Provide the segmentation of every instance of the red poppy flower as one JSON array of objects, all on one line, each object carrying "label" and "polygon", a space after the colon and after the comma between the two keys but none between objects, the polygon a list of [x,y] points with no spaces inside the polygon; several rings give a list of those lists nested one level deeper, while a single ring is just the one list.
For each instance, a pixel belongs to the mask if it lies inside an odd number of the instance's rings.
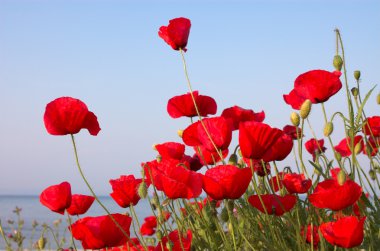
[{"label": "red poppy flower", "polygon": [[49,134],[56,135],[61,135],[74,134],[78,133],[82,129],[87,129],[91,135],[96,136],[99,132],[101,130],[98,123],[97,118],[94,113],[90,112],[85,104],[81,100],[69,97],[61,97],[47,104],[44,116],[44,123],[47,130]]},{"label": "red poppy flower", "polygon": [[78,220],[73,224],[69,228],[74,238],[81,241],[84,249],[98,249],[111,247],[120,246],[124,244],[128,241],[130,232],[130,227],[132,220],[132,218],[128,216],[120,214],[112,214],[113,217],[123,229],[128,236],[125,236],[108,215],[95,217],[86,217]]},{"label": "red poppy flower", "polygon": [[283,136],[283,132],[276,128],[272,128],[268,125],[263,123],[255,122],[244,122],[239,124],[239,143],[242,154],[244,158],[253,159],[262,159],[264,155],[276,142],[279,138]]},{"label": "red poppy flower", "polygon": [[118,205],[124,208],[129,207],[132,203],[132,205],[136,205],[139,201],[140,197],[137,192],[139,186],[142,181],[142,179],[137,179],[132,175],[127,175],[129,176],[122,175],[120,178],[113,180],[112,179],[109,181],[112,187],[113,192],[110,195],[115,201]]},{"label": "red poppy flower", "polygon": [[367,118],[366,122],[364,125],[362,130],[365,135],[373,137],[380,137],[380,116],[375,116]]},{"label": "red poppy flower", "polygon": [[317,247],[320,241],[320,238],[318,233],[319,227],[320,226],[317,226],[309,224],[306,229],[306,234],[304,228],[301,229],[301,236],[305,239],[307,243],[313,243],[313,246],[316,247]]},{"label": "red poppy flower", "polygon": [[[192,124],[183,131],[182,138],[185,144],[189,146],[197,146],[202,145],[209,151],[216,151],[215,146],[219,149],[223,150],[227,149],[231,141],[232,137],[232,130],[231,123],[223,117],[214,117],[212,118],[207,118],[202,120],[203,124],[199,121]],[[205,127],[208,133],[207,134],[204,128]],[[211,136],[212,142],[210,139]]]},{"label": "red poppy flower", "polygon": [[264,162],[261,160],[249,159],[243,158],[244,162],[246,163],[248,167],[252,167],[255,173],[260,176],[263,177],[268,175],[271,174],[271,167],[269,163],[268,162]]},{"label": "red poppy flower", "polygon": [[325,208],[330,209],[336,211],[344,209],[354,204],[360,197],[362,193],[362,188],[352,180],[346,180],[344,184],[340,185],[337,181],[332,179],[329,179],[319,183],[314,190],[313,194],[309,194],[309,200],[315,207],[320,208]]},{"label": "red poppy flower", "polygon": [[[200,170],[203,166],[203,162],[202,162],[197,154],[194,154],[193,157],[186,155],[184,155],[184,156],[181,161],[182,161],[187,165],[189,169],[196,172],[196,171]],[[227,151],[228,153],[228,150]]]},{"label": "red poppy flower", "polygon": [[315,140],[314,138],[309,140],[305,143],[305,147],[307,151],[311,154],[312,154],[314,161],[315,159],[317,154],[322,154],[320,153],[325,152],[326,148],[324,146],[324,139],[319,140]]},{"label": "red poppy flower", "polygon": [[362,152],[368,156],[374,156],[378,153],[378,149],[380,145],[380,137],[375,137],[375,138],[370,136],[367,141],[367,143],[364,148]]},{"label": "red poppy flower", "polygon": [[[289,135],[293,140],[296,140],[299,138],[304,137],[304,134],[303,136],[301,128],[295,126],[289,125],[285,125],[287,126],[284,126],[283,130],[285,134]],[[296,137],[298,136],[298,138]]]},{"label": "red poppy flower", "polygon": [[[330,174],[332,179],[337,180],[337,177],[341,169],[339,168],[341,167],[338,167],[330,169]],[[346,180],[349,179],[350,179],[348,175],[346,173]]]},{"label": "red poppy flower", "polygon": [[204,204],[203,202],[187,202],[184,208],[180,208],[181,211],[184,216],[186,216],[188,213],[188,211],[190,211],[189,213],[195,212],[195,213],[200,214],[201,214]]},{"label": "red poppy flower", "polygon": [[[226,149],[221,152],[223,159],[221,159],[220,154],[214,150],[215,151],[209,151],[204,147],[201,145],[194,147],[194,148],[196,155],[199,159],[199,160],[203,167],[204,164],[211,165],[213,165],[221,161],[225,158],[227,157],[229,151],[230,150]],[[192,167],[191,170],[193,170]]]},{"label": "red poppy flower", "polygon": [[339,78],[341,73],[336,71],[334,72],[330,72],[323,70],[312,70],[298,76],[294,83],[294,89],[287,95],[282,95],[286,103],[292,106],[292,108],[298,110],[304,101],[308,99],[314,104],[321,103],[326,101],[340,90],[342,86],[342,84]]},{"label": "red poppy flower", "polygon": [[283,184],[289,193],[293,193],[302,194],[307,192],[310,188],[312,184],[312,181],[309,179],[305,179],[305,178],[304,174],[299,174],[294,173],[290,174],[286,174],[283,179]]},{"label": "red poppy flower", "polygon": [[[167,111],[172,118],[187,117],[191,117],[198,116],[194,103],[190,93],[182,95],[173,97],[174,98],[169,99],[167,106]],[[216,114],[217,110],[217,105],[215,101],[212,97],[201,95],[198,94],[198,91],[194,91],[193,94],[200,116],[206,117],[208,115],[212,115]]]},{"label": "red poppy flower", "polygon": [[270,215],[275,214],[276,216],[280,216],[289,211],[293,208],[297,201],[297,197],[293,195],[277,196],[279,195],[273,194],[266,194],[260,196],[263,203],[263,205],[260,200],[259,195],[253,195],[248,198],[248,202],[254,207],[263,213],[269,214]]},{"label": "red poppy flower", "polygon": [[354,216],[347,216],[349,217],[344,217],[340,219],[335,222],[329,222],[321,224],[320,229],[323,236],[331,245],[346,248],[350,248],[358,246],[363,242],[364,234],[364,222],[366,218],[364,217],[360,219]]},{"label": "red poppy flower", "polygon": [[69,208],[67,210],[68,214],[73,215],[78,215],[85,214],[91,206],[93,203],[95,199],[95,197],[91,196],[78,194],[74,194],[73,196],[72,194],[71,204]]},{"label": "red poppy flower", "polygon": [[186,47],[188,40],[189,35],[191,26],[191,24],[190,20],[186,18],[180,17],[181,18],[176,18],[169,21],[169,25],[167,26],[161,26],[159,30],[158,35],[169,45],[175,50],[177,50],[181,49],[185,51],[187,50]]},{"label": "red poppy flower", "polygon": [[168,247],[167,249],[167,244],[169,240],[173,245],[171,251],[189,251],[191,248],[192,237],[192,233],[190,229],[185,233],[179,234],[179,230],[175,230],[168,234],[170,235],[162,237],[161,243],[160,241],[154,250],[157,251],[169,251]]},{"label": "red poppy flower", "polygon": [[62,182],[61,184],[55,185],[50,186],[44,190],[43,191],[40,195],[40,203],[45,206],[47,207],[54,212],[61,213],[59,214],[64,214],[65,210],[70,207],[72,197],[71,192],[71,187],[69,183],[67,182]]},{"label": "red poppy flower", "polygon": [[283,183],[282,185],[283,178],[285,175],[285,173],[283,172],[279,172],[278,175],[274,176],[270,179],[269,180],[269,184],[273,190],[275,192],[276,192],[283,188]]},{"label": "red poppy flower", "polygon": [[[144,219],[144,223],[141,225],[140,232],[143,235],[152,235],[156,232],[157,222],[157,217],[155,216],[150,216],[145,218]],[[168,212],[165,211],[164,210],[162,219],[165,221],[166,221],[170,218],[171,214],[172,213]]]},{"label": "red poppy flower", "polygon": [[250,168],[246,168],[240,169],[233,165],[220,165],[206,171],[203,177],[203,188],[208,195],[214,200],[231,199],[237,199],[241,197],[247,189],[252,177],[252,173]]},{"label": "red poppy flower", "polygon": [[152,184],[159,190],[164,192],[168,198],[172,199],[181,198],[185,198],[189,199],[198,197],[202,191],[202,175],[183,167],[178,161],[174,160],[163,160],[159,163],[156,161],[149,162],[144,164],[145,174],[147,176],[147,180],[152,180]]},{"label": "red poppy flower", "polygon": [[227,119],[231,119],[233,122],[233,130],[235,130],[239,129],[239,123],[242,122],[250,121],[261,122],[265,119],[265,115],[264,111],[258,112],[260,113],[255,113],[253,110],[247,109],[242,108],[238,106],[232,106],[234,107],[227,108],[222,112],[221,116],[226,118]]},{"label": "red poppy flower", "polygon": [[167,143],[159,144],[155,145],[155,148],[161,156],[162,158],[167,159],[175,159],[180,160],[183,158],[185,151],[185,145],[175,142],[165,142]]},{"label": "red poppy flower", "polygon": [[[336,146],[334,148],[342,157],[346,157],[351,155],[351,151],[350,147],[351,147],[350,139],[349,137],[344,139]],[[364,145],[362,136],[359,135],[354,137],[354,147],[358,144],[362,145],[361,146],[360,149],[363,149]]]},{"label": "red poppy flower", "polygon": [[267,150],[262,157],[262,159],[266,162],[276,161],[280,161],[284,159],[289,155],[293,148],[293,142],[292,138],[288,135],[284,133],[282,133],[282,134]]},{"label": "red poppy flower", "polygon": [[128,242],[124,245],[120,247],[115,247],[111,248],[101,249],[101,251],[154,251],[156,247],[152,246],[145,246],[147,247],[142,246],[138,239],[136,238],[130,238]]}]

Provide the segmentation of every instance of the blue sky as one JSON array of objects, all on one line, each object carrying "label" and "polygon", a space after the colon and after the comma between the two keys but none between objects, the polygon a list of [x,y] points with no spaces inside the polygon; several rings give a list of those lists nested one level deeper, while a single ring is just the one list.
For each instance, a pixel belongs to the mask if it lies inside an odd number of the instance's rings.
[{"label": "blue sky", "polygon": [[[180,141],[176,133],[178,129],[185,128],[190,121],[186,119],[172,120],[166,112],[167,99],[185,93],[187,89],[179,53],[167,46],[157,35],[158,27],[168,24],[169,19],[182,16],[191,19],[192,25],[186,56],[193,88],[203,94],[214,97],[218,104],[218,115],[225,108],[235,105],[266,112],[266,123],[281,128],[288,123],[292,109],[283,102],[282,95],[292,90],[294,79],[301,73],[314,69],[334,70],[331,64],[335,51],[335,27],[341,30],[345,45],[350,85],[353,83],[352,71],[361,69],[363,92],[379,83],[380,34],[379,27],[380,1],[274,1],[66,1],[35,1],[1,0],[0,8],[0,194],[38,194],[46,187],[66,180],[70,182],[74,193],[88,193],[76,168],[69,136],[61,137],[48,135],[44,127],[42,118],[46,104],[57,97],[70,96],[83,100],[98,117],[102,130],[96,138],[84,131],[76,136],[83,170],[98,193],[107,194],[111,190],[108,180],[123,174],[140,175],[140,163],[154,158],[156,154],[151,147],[155,142]],[[345,109],[343,89],[326,104],[328,112]],[[320,109],[316,108],[312,118],[318,136],[322,138]],[[373,98],[368,105],[367,114],[374,115],[379,111]],[[338,131],[335,136],[337,144],[342,135]],[[290,159],[278,166],[292,165]]]}]

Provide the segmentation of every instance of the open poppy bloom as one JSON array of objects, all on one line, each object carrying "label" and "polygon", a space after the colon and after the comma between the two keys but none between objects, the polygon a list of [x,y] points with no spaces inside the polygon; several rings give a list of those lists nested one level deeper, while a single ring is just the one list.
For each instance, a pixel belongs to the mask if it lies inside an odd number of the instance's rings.
[{"label": "open poppy bloom", "polygon": [[87,129],[91,135],[96,136],[99,132],[101,130],[95,114],[89,111],[85,103],[84,104],[81,100],[70,97],[62,97],[58,98],[47,104],[46,109],[44,115],[44,123],[47,130],[49,134],[56,135],[61,135],[74,134],[78,133],[82,129]]},{"label": "open poppy bloom", "polygon": [[146,180],[148,184],[151,183],[159,190],[164,192],[168,198],[173,199],[181,198],[185,198],[189,199],[198,197],[202,191],[202,175],[183,167],[179,161],[173,160],[162,160],[160,163],[153,161],[143,164],[144,170],[145,170]]},{"label": "open poppy bloom", "polygon": [[[216,151],[215,147],[218,149],[223,150],[227,149],[231,141],[232,137],[232,126],[230,122],[223,117],[215,117],[211,118],[207,118],[202,120],[203,124],[199,121],[194,123],[189,126],[183,131],[182,138],[185,144],[189,146],[204,146],[207,150],[212,152]],[[207,130],[207,133],[204,128],[204,126]],[[212,142],[210,139],[211,136]]]},{"label": "open poppy bloom", "polygon": [[368,136],[375,137],[380,137],[380,116],[375,116],[371,117],[368,117],[362,129],[363,133]]},{"label": "open poppy bloom", "polygon": [[364,234],[364,222],[366,217],[359,219],[354,216],[347,216],[349,217],[344,217],[340,219],[335,222],[329,222],[321,224],[320,229],[323,236],[331,245],[346,248],[350,248],[358,246],[363,242]]},{"label": "open poppy bloom", "polygon": [[109,181],[112,187],[113,192],[110,195],[115,201],[120,206],[124,208],[129,207],[132,203],[132,205],[136,205],[139,201],[140,197],[137,192],[138,188],[138,187],[142,181],[142,179],[137,179],[132,175],[127,175],[129,176],[121,175],[120,178],[113,180],[112,179]]},{"label": "open poppy bloom", "polygon": [[70,207],[72,198],[71,189],[71,185],[67,182],[62,182],[61,184],[55,185],[50,186],[44,190],[43,191],[40,195],[40,203],[45,206],[47,207],[54,212],[61,213],[59,214],[64,214],[65,210]]},{"label": "open poppy bloom", "polygon": [[303,236],[307,243],[313,243],[313,246],[316,247],[317,247],[319,242],[320,242],[320,238],[318,233],[319,227],[314,225],[309,224],[306,228],[306,232],[304,227],[303,229],[302,227],[301,232],[301,236]]},{"label": "open poppy bloom", "polygon": [[311,154],[312,154],[314,161],[317,155],[322,153],[326,151],[326,147],[324,147],[324,139],[318,140],[312,138],[305,143],[305,147],[307,151]]},{"label": "open poppy bloom", "polygon": [[[157,217],[155,216],[150,216],[145,218],[144,219],[144,223],[141,225],[140,232],[142,235],[146,235],[150,236],[154,234],[156,232],[157,222]],[[166,221],[170,218],[171,214],[168,212],[163,212],[163,217],[161,218],[165,221]]]},{"label": "open poppy bloom", "polygon": [[289,125],[285,125],[287,126],[284,126],[283,130],[285,134],[289,135],[293,140],[297,140],[299,138],[303,137],[304,135],[303,136],[301,128],[295,126]]},{"label": "open poppy bloom", "polygon": [[[206,164],[209,165],[213,165],[221,161],[225,158],[227,157],[229,151],[230,150],[226,149],[221,152],[223,159],[221,158],[220,154],[216,151],[211,151],[207,150],[204,146],[200,145],[201,146],[195,146],[194,148],[195,154],[199,159],[199,160],[202,165]],[[192,167],[191,170],[193,170]]]},{"label": "open poppy bloom", "polygon": [[181,49],[185,51],[187,50],[186,48],[190,31],[191,25],[191,24],[190,20],[186,18],[180,17],[181,18],[176,18],[169,21],[169,25],[167,26],[161,26],[159,30],[158,35],[169,45],[175,50],[177,50]]},{"label": "open poppy bloom", "polygon": [[[280,216],[289,211],[293,208],[297,201],[297,197],[293,195],[277,196],[279,195],[273,194],[265,194],[263,195],[253,195],[248,198],[248,202],[254,207],[263,213],[269,214],[270,215],[275,214],[276,216]],[[261,199],[263,203],[261,203],[260,198],[261,196]]]},{"label": "open poppy bloom", "polygon": [[[334,148],[342,157],[346,157],[352,155],[350,139],[349,137],[340,141],[340,143],[336,146]],[[362,136],[359,135],[354,137],[354,141],[353,145],[354,149],[357,145],[358,144],[360,144],[361,147],[359,148],[361,153],[364,146],[363,140]],[[358,154],[357,152],[356,154]]]},{"label": "open poppy bloom", "polygon": [[283,184],[288,192],[290,193],[294,193],[301,194],[306,193],[310,188],[313,182],[309,179],[305,179],[305,178],[304,174],[288,173],[290,174],[285,174],[284,178],[283,179]]},{"label": "open poppy bloom", "polygon": [[[169,99],[167,106],[167,111],[172,118],[187,117],[191,117],[198,116],[191,94],[188,93],[183,95],[173,97],[173,98]],[[217,105],[215,101],[212,97],[201,95],[198,94],[198,91],[193,91],[193,94],[200,116],[205,117],[208,115],[212,115],[216,114],[217,110]]]},{"label": "open poppy bloom", "polygon": [[157,144],[154,146],[162,158],[167,159],[175,159],[180,160],[183,158],[185,151],[185,145],[175,142],[168,142],[161,144]]},{"label": "open poppy bloom", "polygon": [[210,197],[215,200],[230,199],[238,199],[245,193],[252,178],[252,173],[250,168],[246,168],[240,169],[233,165],[220,165],[206,171],[205,175],[202,177],[203,181],[203,188]]},{"label": "open poppy bloom", "polygon": [[69,227],[73,237],[76,239],[81,241],[84,249],[97,249],[120,246],[126,243],[129,239],[130,231],[130,227],[132,220],[132,218],[128,216],[120,214],[112,214],[113,218],[115,219],[125,232],[129,236],[125,236],[108,215],[101,216],[95,217],[86,217],[78,220]]},{"label": "open poppy bloom", "polygon": [[277,161],[281,161],[283,160],[289,155],[293,148],[293,139],[288,135],[282,132],[282,134],[266,151],[262,157],[262,160],[266,162]]},{"label": "open poppy bloom", "polygon": [[91,206],[93,203],[95,199],[95,197],[91,196],[78,194],[74,194],[73,196],[72,194],[71,204],[69,208],[67,210],[68,214],[73,215],[78,215],[85,214]]},{"label": "open poppy bloom", "polygon": [[258,160],[252,159],[243,158],[244,162],[248,165],[246,166],[253,168],[253,171],[258,175],[262,177],[266,176],[270,174],[271,174],[271,167],[269,163],[267,162],[263,162],[262,160]]},{"label": "open poppy bloom", "polygon": [[177,230],[173,230],[175,231],[170,232],[168,236],[164,236],[161,241],[157,245],[155,251],[169,251],[167,244],[169,240],[173,245],[171,250],[174,251],[190,251],[191,247],[192,238],[192,234],[191,230],[189,230],[185,233],[179,233],[179,231]]},{"label": "open poppy bloom", "polygon": [[344,209],[358,201],[362,193],[362,188],[358,184],[351,180],[346,180],[343,185],[340,185],[337,180],[332,179],[328,179],[321,182],[315,188],[313,193],[308,196],[309,200],[311,204],[318,208],[323,208],[330,209],[336,211]]},{"label": "open poppy bloom", "polygon": [[269,179],[269,184],[271,188],[272,188],[274,192],[276,192],[283,188],[283,183],[282,185],[283,178],[285,175],[285,173],[283,172],[279,172],[278,175],[274,176],[273,177]]},{"label": "open poppy bloom", "polygon": [[288,94],[282,96],[287,104],[291,105],[293,109],[299,110],[303,102],[308,99],[314,104],[321,103],[326,101],[340,90],[342,86],[342,84],[339,78],[341,73],[336,71],[330,72],[323,70],[313,70],[302,74],[297,77],[294,83],[294,89]]},{"label": "open poppy bloom", "polygon": [[284,133],[280,130],[276,128],[272,128],[268,125],[263,123],[255,122],[244,122],[239,124],[239,143],[242,154],[244,158],[260,160],[265,154],[276,142]]},{"label": "open poppy bloom", "polygon": [[232,106],[234,107],[227,108],[222,112],[221,116],[227,119],[231,119],[233,122],[233,130],[238,130],[239,128],[239,123],[242,122],[250,121],[261,122],[265,119],[265,115],[264,111],[258,112],[260,113],[255,113],[253,110],[247,109],[242,108],[238,106]]}]

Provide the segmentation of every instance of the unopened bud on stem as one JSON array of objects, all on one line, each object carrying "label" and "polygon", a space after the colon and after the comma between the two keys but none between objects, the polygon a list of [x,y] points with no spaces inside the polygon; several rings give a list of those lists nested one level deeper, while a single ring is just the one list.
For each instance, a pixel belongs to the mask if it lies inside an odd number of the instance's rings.
[{"label": "unopened bud on stem", "polygon": [[357,97],[359,93],[359,92],[358,88],[354,87],[351,89],[352,96],[353,95],[355,97]]},{"label": "unopened bud on stem", "polygon": [[342,170],[341,169],[337,175],[337,180],[340,186],[341,184],[341,186],[345,183],[346,179],[346,173]]},{"label": "unopened bud on stem", "polygon": [[236,154],[234,152],[233,155],[232,153],[229,159],[228,162],[229,165],[237,165],[238,158]]},{"label": "unopened bud on stem", "polygon": [[357,71],[354,71],[354,76],[356,80],[359,80],[361,75],[361,72],[359,70],[355,70]]},{"label": "unopened bud on stem", "polygon": [[296,112],[292,112],[290,117],[291,123],[295,126],[299,126],[300,122],[300,117]]},{"label": "unopened bud on stem", "polygon": [[327,122],[324,128],[324,134],[326,137],[330,136],[333,131],[334,127],[333,128],[333,123],[331,122]]},{"label": "unopened bud on stem", "polygon": [[306,99],[302,105],[301,104],[300,111],[300,116],[302,119],[306,119],[310,113],[312,104],[310,100],[308,98],[307,101]]},{"label": "unopened bud on stem", "polygon": [[333,64],[334,68],[338,71],[341,71],[343,65],[343,61],[342,59],[339,55],[335,55],[333,60]]}]

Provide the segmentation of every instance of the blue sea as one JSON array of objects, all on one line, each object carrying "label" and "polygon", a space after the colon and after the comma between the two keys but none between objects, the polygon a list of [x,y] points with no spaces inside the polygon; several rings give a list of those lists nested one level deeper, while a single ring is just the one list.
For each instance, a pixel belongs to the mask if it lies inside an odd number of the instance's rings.
[{"label": "blue sea", "polygon": [[[0,195],[0,220],[6,235],[14,234],[15,227],[17,230],[17,215],[13,212],[16,207],[21,208],[20,216],[24,223],[21,233],[25,238],[23,248],[27,249],[31,249],[32,245],[39,239],[42,231],[42,226],[43,222],[51,227],[56,231],[59,232],[59,239],[65,238],[67,243],[63,246],[67,248],[70,246],[70,236],[67,230],[67,215],[62,215],[52,212],[41,204],[40,204],[38,196],[18,196]],[[99,198],[111,213],[130,213],[129,209],[123,209],[116,204],[110,196],[100,196]],[[142,200],[135,206],[135,210],[141,224],[144,218],[152,214],[151,209],[147,200]],[[81,218],[87,216],[96,216],[105,215],[106,213],[102,207],[95,201],[94,201],[93,205],[85,215],[81,216]],[[52,235],[48,232],[46,236],[49,241],[46,248],[56,249],[56,245],[53,241]],[[0,250],[6,249],[4,240],[0,235]],[[34,221],[38,223],[35,233],[32,232],[32,225]],[[53,224],[58,222],[61,221],[61,222],[56,229]],[[78,217],[73,216],[71,220],[75,221]],[[132,225],[131,227],[131,235],[134,236]],[[13,242],[13,249],[16,250],[16,246]],[[14,220],[13,225],[9,223]]]}]

